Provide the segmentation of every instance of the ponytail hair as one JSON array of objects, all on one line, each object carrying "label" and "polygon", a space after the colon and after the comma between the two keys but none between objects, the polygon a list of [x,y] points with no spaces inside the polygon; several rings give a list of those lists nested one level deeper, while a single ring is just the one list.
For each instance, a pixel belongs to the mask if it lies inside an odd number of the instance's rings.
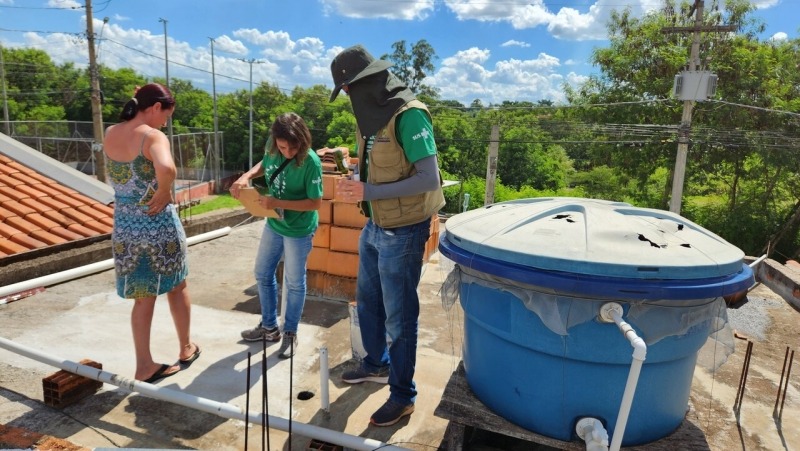
[{"label": "ponytail hair", "polygon": [[125,103],[120,115],[120,120],[125,121],[132,119],[137,115],[139,111],[143,111],[157,103],[161,104],[162,108],[169,109],[175,107],[175,101],[170,92],[165,86],[157,83],[151,83],[137,89],[133,97]]}]

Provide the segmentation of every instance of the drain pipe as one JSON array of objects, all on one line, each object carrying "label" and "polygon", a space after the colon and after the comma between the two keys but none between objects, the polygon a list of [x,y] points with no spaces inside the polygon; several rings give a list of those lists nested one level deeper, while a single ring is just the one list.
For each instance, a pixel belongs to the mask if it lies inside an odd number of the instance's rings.
[{"label": "drain pipe", "polygon": [[[0,347],[26,357],[85,377],[132,391],[147,396],[220,416],[224,418],[246,421],[252,424],[262,424],[263,414],[251,413],[247,417],[242,408],[232,404],[223,403],[127,378],[102,370],[67,360],[63,360],[4,338],[0,336]],[[376,449],[398,451],[404,450],[404,448],[386,444],[377,440],[355,436],[309,424],[293,422],[293,430],[303,436],[361,451],[370,451]],[[269,415],[269,424],[272,428],[288,432],[289,420]]]},{"label": "drain pipe", "polygon": [[576,432],[579,437],[586,442],[586,451],[608,451],[608,435],[600,420],[590,417],[586,417],[580,419],[576,425]]},{"label": "drain pipe", "polygon": [[319,365],[320,369],[320,390],[321,406],[322,410],[328,413],[330,405],[329,400],[329,376],[328,351],[327,347],[320,347],[320,361]]},{"label": "drain pipe", "polygon": [[[114,267],[114,261],[113,258],[75,268],[5,286],[0,288],[0,297],[22,292],[23,291],[56,284],[110,269]],[[197,235],[187,238],[187,245],[192,245],[212,239],[224,236],[230,233],[231,227],[225,227],[213,231]]]},{"label": "drain pipe", "polygon": [[619,304],[614,302],[610,302],[603,305],[600,310],[600,319],[605,322],[614,322],[623,334],[629,341],[634,350],[632,357],[633,357],[622,399],[614,431],[610,448],[611,451],[618,451],[620,448],[626,425],[641,369],[646,356],[647,348],[646,344],[642,338],[638,336],[633,328],[626,322],[622,319],[623,307]]}]

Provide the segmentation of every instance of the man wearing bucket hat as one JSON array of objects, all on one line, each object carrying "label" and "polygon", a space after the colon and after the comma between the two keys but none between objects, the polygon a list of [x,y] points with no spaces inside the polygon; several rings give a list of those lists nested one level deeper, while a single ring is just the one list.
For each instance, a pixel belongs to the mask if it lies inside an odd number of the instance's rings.
[{"label": "man wearing bucket hat", "polygon": [[366,355],[359,368],[343,373],[342,380],[347,383],[377,382],[390,384],[390,398],[371,416],[370,423],[379,426],[390,426],[413,412],[417,392],[413,378],[415,370],[419,309],[417,289],[420,280],[425,242],[429,239],[431,218],[445,203],[441,187],[431,117],[425,105],[417,100],[412,91],[389,71],[390,62],[375,59],[360,44],[343,50],[330,64],[334,85],[330,100],[334,100],[341,90],[349,95],[357,123],[356,137],[359,159],[359,180],[340,180],[336,190],[348,201],[359,202],[368,220],[360,236],[356,297],[361,336]]}]

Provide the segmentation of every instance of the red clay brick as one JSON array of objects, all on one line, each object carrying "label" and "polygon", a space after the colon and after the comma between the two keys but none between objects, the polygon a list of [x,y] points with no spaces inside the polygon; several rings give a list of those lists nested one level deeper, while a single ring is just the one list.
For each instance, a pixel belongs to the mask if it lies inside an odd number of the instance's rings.
[{"label": "red clay brick", "polygon": [[14,216],[7,219],[3,222],[6,224],[17,229],[26,234],[31,232],[35,230],[40,230],[41,228],[30,222],[18,216]]},{"label": "red clay brick", "polygon": [[59,224],[45,217],[38,213],[33,213],[26,216],[25,215],[25,219],[30,222],[39,226],[44,230],[49,230],[59,226]]},{"label": "red clay brick", "polygon": [[15,187],[18,191],[23,193],[32,198],[38,199],[46,196],[44,193],[30,186],[24,185],[20,185]]},{"label": "red clay brick", "polygon": [[107,225],[95,220],[85,221],[84,226],[101,234],[110,234],[112,231],[112,227],[107,226]]},{"label": "red clay brick", "polygon": [[0,236],[5,238],[9,238],[22,232],[18,229],[10,225],[0,221]]}]

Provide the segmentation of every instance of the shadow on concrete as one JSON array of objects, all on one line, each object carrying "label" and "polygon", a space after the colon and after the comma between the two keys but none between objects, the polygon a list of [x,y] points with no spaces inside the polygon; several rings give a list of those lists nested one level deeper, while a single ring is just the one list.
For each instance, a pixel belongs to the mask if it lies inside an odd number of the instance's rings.
[{"label": "shadow on concrete", "polygon": [[[35,428],[38,433],[63,437],[69,437],[87,429],[91,429],[107,440],[110,446],[120,447],[108,433],[141,440],[145,443],[150,437],[116,424],[107,422],[103,418],[117,406],[125,400],[129,393],[120,389],[108,391],[102,391],[61,409],[50,407],[37,399],[29,398],[17,392],[6,389],[2,389],[1,393],[11,401],[35,404],[40,406],[7,423],[8,426],[26,429],[31,429],[31,424],[39,425]],[[168,439],[164,444],[173,447],[181,445]]]}]

